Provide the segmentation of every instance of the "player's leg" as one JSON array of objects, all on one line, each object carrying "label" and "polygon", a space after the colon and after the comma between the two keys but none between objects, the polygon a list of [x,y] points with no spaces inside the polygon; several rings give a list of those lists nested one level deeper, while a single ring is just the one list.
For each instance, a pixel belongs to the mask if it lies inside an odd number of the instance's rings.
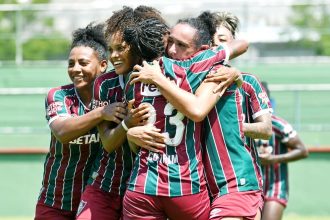
[{"label": "player's leg", "polygon": [[277,201],[273,200],[269,200],[271,201],[266,201],[262,212],[262,220],[281,220],[282,218],[283,212],[285,208],[285,206]]}]

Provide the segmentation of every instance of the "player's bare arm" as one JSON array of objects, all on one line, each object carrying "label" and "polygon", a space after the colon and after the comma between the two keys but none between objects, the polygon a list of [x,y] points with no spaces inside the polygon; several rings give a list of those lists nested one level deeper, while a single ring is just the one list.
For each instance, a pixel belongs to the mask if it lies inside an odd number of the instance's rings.
[{"label": "player's bare arm", "polygon": [[262,139],[267,140],[271,137],[272,133],[271,113],[265,113],[255,118],[253,123],[243,123],[243,131],[245,136],[255,139]]},{"label": "player's bare arm", "polygon": [[131,75],[132,84],[138,81],[145,83],[154,84],[158,87],[163,96],[179,111],[192,120],[197,122],[202,121],[220,98],[218,94],[212,92],[218,84],[213,82],[203,82],[197,90],[195,95],[180,88],[175,84],[173,83],[162,74],[158,61],[154,61],[152,66],[145,61],[142,66],[135,65],[134,69],[140,72],[133,72]]},{"label": "player's bare arm", "polygon": [[68,143],[73,140],[85,134],[100,123],[100,122],[104,120],[115,121],[113,122],[119,121],[123,118],[123,114],[126,110],[124,104],[120,103],[114,103],[108,106],[99,107],[83,115],[75,117],[60,117],[53,121],[50,125],[51,130],[57,139],[63,143]]},{"label": "player's bare arm", "polygon": [[293,161],[294,161],[305,158],[308,156],[308,151],[304,144],[298,135],[296,135],[296,136],[290,139],[289,140],[285,145],[291,150],[284,154],[272,155],[268,153],[259,154],[259,156],[263,165],[273,164],[280,163],[287,163]]},{"label": "player's bare arm", "polygon": [[137,108],[133,109],[129,109],[126,117],[121,121],[122,122],[117,124],[111,123],[104,121],[105,122],[99,124],[98,128],[100,136],[104,149],[109,153],[113,151],[123,144],[123,143],[126,139],[126,133],[128,129],[135,126],[144,125],[144,124],[150,116],[149,110],[150,110],[148,106],[144,105],[142,105]]}]

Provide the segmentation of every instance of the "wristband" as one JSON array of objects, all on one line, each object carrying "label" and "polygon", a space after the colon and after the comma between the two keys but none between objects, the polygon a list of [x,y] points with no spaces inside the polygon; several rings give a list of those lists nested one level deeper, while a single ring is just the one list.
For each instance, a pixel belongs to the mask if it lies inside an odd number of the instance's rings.
[{"label": "wristband", "polygon": [[128,128],[123,119],[121,122],[121,124],[125,131],[128,131]]}]

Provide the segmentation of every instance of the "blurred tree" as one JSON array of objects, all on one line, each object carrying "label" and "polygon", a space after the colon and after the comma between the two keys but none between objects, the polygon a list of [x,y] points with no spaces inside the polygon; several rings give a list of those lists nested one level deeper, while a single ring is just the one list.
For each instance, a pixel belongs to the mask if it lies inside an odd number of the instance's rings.
[{"label": "blurred tree", "polygon": [[[69,40],[56,30],[54,24],[54,18],[34,10],[23,10],[19,11],[0,11],[0,60],[15,60],[16,54],[16,41],[19,36],[22,47],[23,55],[23,60],[61,60],[66,59]],[[28,4],[45,4],[50,2],[50,0],[30,0]],[[0,4],[19,4],[20,0],[0,0]]]},{"label": "blurred tree", "polygon": [[[316,53],[319,55],[325,55],[330,56],[330,29],[329,31],[330,23],[330,13],[329,4],[322,4],[316,5],[310,5],[306,4],[302,5],[292,5],[293,14],[290,18],[290,22],[301,30],[303,34],[303,38],[299,42],[302,46],[312,48],[310,47],[316,48]],[[313,35],[313,32],[318,34],[319,39],[315,40],[315,35]]]}]

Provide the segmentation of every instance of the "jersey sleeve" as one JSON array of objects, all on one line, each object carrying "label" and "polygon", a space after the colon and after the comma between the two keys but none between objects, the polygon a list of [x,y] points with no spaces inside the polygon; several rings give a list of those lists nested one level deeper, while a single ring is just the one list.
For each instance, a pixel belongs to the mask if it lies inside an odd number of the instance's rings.
[{"label": "jersey sleeve", "polygon": [[252,113],[252,118],[254,119],[266,113],[272,113],[273,111],[271,105],[270,100],[267,94],[258,78],[256,76],[249,74],[243,74],[243,81],[242,88],[244,92],[249,98],[249,106],[251,107]]},{"label": "jersey sleeve", "polygon": [[49,91],[46,98],[45,103],[46,115],[46,119],[48,122],[48,124],[50,124],[59,117],[71,117],[71,115],[66,105],[65,101],[67,96],[64,90],[58,88],[54,88]]},{"label": "jersey sleeve", "polygon": [[96,78],[93,85],[92,107],[92,109],[106,105],[108,105],[112,103],[117,101],[121,101],[121,91],[119,83],[119,78],[117,74],[113,71],[112,71],[105,73]]},{"label": "jersey sleeve", "polygon": [[216,49],[222,51],[222,56],[223,54],[223,50],[225,55],[224,59],[223,58],[224,57],[220,57],[220,59],[223,59],[223,60],[219,62],[222,62],[224,64],[228,64],[229,62],[230,55],[230,51],[228,45],[225,43],[220,44],[217,48],[216,46]]},{"label": "jersey sleeve", "polygon": [[297,134],[297,133],[294,129],[291,124],[290,124],[282,118],[276,117],[273,116],[272,121],[272,123],[273,129],[277,130],[278,135],[280,136],[279,139],[282,143],[286,143],[287,142],[292,138],[294,138]]}]

